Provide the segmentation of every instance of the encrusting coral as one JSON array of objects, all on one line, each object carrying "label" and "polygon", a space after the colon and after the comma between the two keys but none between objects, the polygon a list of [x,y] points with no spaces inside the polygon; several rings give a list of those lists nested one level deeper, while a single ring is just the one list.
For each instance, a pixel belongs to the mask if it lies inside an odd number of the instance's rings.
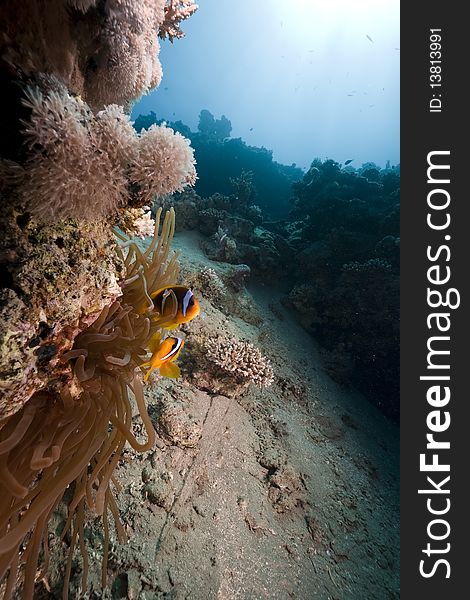
[{"label": "encrusting coral", "polygon": [[[155,442],[155,431],[146,410],[140,373],[150,340],[157,332],[160,336],[165,329],[149,298],[152,292],[175,281],[178,271],[177,256],[169,257],[171,240],[174,232],[174,211],[167,212],[159,237],[158,233],[161,210],[158,212],[153,240],[144,251],[136,243],[121,236],[120,251],[126,266],[121,298],[104,308],[91,325],[83,324],[71,350],[62,354],[63,372],[60,383],[53,388],[36,393],[22,409],[4,423],[0,431],[0,578],[6,577],[4,594],[7,599],[16,585],[18,569],[24,565],[23,598],[32,598],[35,580],[45,577],[48,560],[48,521],[61,500],[66,489],[71,486],[72,498],[68,505],[68,518],[62,537],[69,533],[71,542],[64,578],[64,592],[67,592],[75,546],[78,542],[83,562],[82,590],[86,589],[88,562],[84,538],[85,513],[88,509],[103,518],[104,531],[103,586],[106,581],[106,566],[109,544],[108,510],[113,517],[118,537],[125,539],[111,485],[120,488],[112,476],[126,441],[137,451],[149,450]],[[147,435],[147,441],[139,442],[132,433],[132,398],[134,398]],[[40,552],[44,563],[38,576],[37,567]]]}]

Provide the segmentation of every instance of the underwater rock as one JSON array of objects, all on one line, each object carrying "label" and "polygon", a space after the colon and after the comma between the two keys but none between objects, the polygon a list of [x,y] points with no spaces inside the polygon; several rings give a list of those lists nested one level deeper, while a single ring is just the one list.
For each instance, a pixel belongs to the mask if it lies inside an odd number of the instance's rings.
[{"label": "underwater rock", "polygon": [[250,267],[245,264],[239,264],[231,266],[223,272],[223,279],[228,288],[233,291],[238,292],[242,291],[245,287],[246,279],[250,277],[251,271]]},{"label": "underwater rock", "polygon": [[156,424],[156,430],[165,441],[170,444],[185,448],[191,448],[196,446],[201,436],[202,427],[198,420],[191,416],[187,411],[183,403],[176,400],[164,400],[162,404],[161,411]]},{"label": "underwater rock", "polygon": [[[173,206],[178,215],[178,218],[176,224],[176,232],[188,230],[198,229],[200,221],[200,213],[201,199],[197,194],[193,188],[188,188],[183,191],[175,193],[166,199],[163,204],[166,208]],[[160,205],[162,201],[158,200],[154,203],[153,212],[156,212],[156,207]]]},{"label": "underwater rock", "polygon": [[219,226],[217,232],[210,238],[201,241],[201,246],[205,253],[211,260],[223,262],[234,263],[240,262],[238,246],[235,240],[231,237],[229,237],[227,230]]},{"label": "underwater rock", "polygon": [[212,268],[204,267],[198,271],[186,272],[185,279],[191,287],[198,291],[202,298],[207,300],[229,317],[237,316],[246,322],[254,325],[258,325],[263,322],[263,317],[253,300],[245,288],[245,281],[251,271],[247,265],[238,265],[220,264],[217,271]]},{"label": "underwater rock", "polygon": [[245,218],[233,215],[229,215],[224,219],[223,224],[224,227],[228,232],[231,237],[238,241],[247,242],[251,242],[255,229],[255,223]]},{"label": "underwater rock", "polygon": [[293,210],[290,217],[301,224],[289,231],[289,240],[296,249],[290,292],[284,302],[293,307],[301,324],[314,335],[322,347],[321,354],[324,366],[329,375],[341,383],[354,385],[389,416],[396,419],[399,411],[398,392],[399,370],[398,349],[399,297],[398,293],[399,273],[399,167],[381,169],[371,162],[358,169],[341,170],[335,161],[323,161],[316,159],[302,181],[294,184]]},{"label": "underwater rock", "polygon": [[201,209],[199,215],[199,231],[205,235],[209,236],[213,235],[217,232],[223,221],[227,212],[211,207],[205,209]]},{"label": "underwater rock", "polygon": [[189,276],[188,280],[193,288],[200,290],[203,297],[211,301],[216,306],[223,305],[227,299],[227,292],[223,283],[219,276],[213,268],[204,267],[203,269]]},{"label": "underwater rock", "polygon": [[387,262],[393,267],[398,268],[400,259],[400,238],[390,235],[386,236],[377,243],[375,247],[375,252],[378,258],[384,259]]},{"label": "underwater rock", "polygon": [[70,220],[51,225],[37,223],[24,213],[2,202],[0,218],[0,252],[3,284],[0,329],[0,377],[2,381],[2,394],[0,400],[0,416],[8,416],[20,409],[33,394],[59,375],[56,355],[68,350],[79,331],[77,327],[79,319],[94,318],[103,307],[113,302],[121,293],[118,282],[123,272],[123,265],[115,250],[114,236],[110,230],[99,223],[78,224]]}]

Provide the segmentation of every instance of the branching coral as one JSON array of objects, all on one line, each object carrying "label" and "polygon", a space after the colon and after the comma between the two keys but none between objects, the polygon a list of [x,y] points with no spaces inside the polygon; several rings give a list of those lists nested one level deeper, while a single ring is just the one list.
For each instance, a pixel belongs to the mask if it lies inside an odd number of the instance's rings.
[{"label": "branching coral", "polygon": [[133,232],[135,236],[143,239],[144,238],[152,235],[153,229],[153,220],[151,216],[151,213],[147,206],[140,209],[130,209],[128,210],[137,213],[133,221]]},{"label": "branching coral", "polygon": [[249,342],[234,339],[228,340],[217,338],[211,339],[207,346],[207,354],[208,358],[223,370],[234,375],[237,378],[250,381],[260,387],[268,387],[273,383],[274,379],[273,370],[270,361],[261,352],[258,348]]},{"label": "branching coral", "polygon": [[193,2],[193,0],[168,0],[165,7],[165,13],[164,20],[160,27],[159,33],[159,37],[163,39],[168,38],[172,43],[175,38],[182,38],[184,35],[180,28],[180,23],[189,17],[198,9],[198,5]]},{"label": "branching coral", "polygon": [[[44,576],[48,561],[48,521],[69,486],[73,495],[68,506],[68,518],[62,536],[70,535],[71,543],[64,578],[64,592],[66,597],[75,547],[78,543],[83,562],[82,589],[86,587],[88,564],[84,536],[85,514],[88,509],[102,516],[104,529],[103,585],[105,584],[109,537],[108,511],[113,517],[118,536],[121,540],[125,538],[111,484],[120,489],[112,475],[127,440],[135,450],[144,451],[154,446],[155,434],[146,410],[139,368],[146,356],[149,340],[165,326],[152,312],[153,308],[149,295],[155,290],[175,281],[178,269],[176,256],[169,258],[170,246],[174,230],[174,213],[171,209],[166,216],[159,237],[158,233],[161,210],[157,215],[154,236],[149,246],[144,250],[122,236],[121,251],[127,268],[122,297],[102,310],[94,322],[79,333],[71,350],[63,354],[64,373],[51,389],[36,393],[22,410],[0,424],[0,579],[4,578],[7,598],[16,584],[18,570],[24,565],[23,599],[32,598],[35,580]],[[136,404],[147,434],[147,441],[139,442],[132,433],[132,397]],[[37,565],[41,551],[43,558],[41,572],[37,575]]]}]

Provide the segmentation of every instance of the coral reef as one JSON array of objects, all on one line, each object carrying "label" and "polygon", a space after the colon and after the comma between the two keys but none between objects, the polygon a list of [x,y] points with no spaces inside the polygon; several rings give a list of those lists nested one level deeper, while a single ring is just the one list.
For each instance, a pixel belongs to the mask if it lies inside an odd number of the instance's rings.
[{"label": "coral reef", "polygon": [[[64,591],[67,592],[74,550],[78,541],[83,563],[83,590],[86,586],[88,566],[87,552],[84,542],[84,526],[86,509],[103,517],[104,538],[103,585],[106,581],[106,563],[109,543],[108,510],[112,513],[119,539],[125,538],[111,487],[114,470],[120,458],[126,441],[136,450],[143,451],[152,448],[156,434],[146,411],[139,368],[145,359],[150,340],[165,327],[165,318],[157,314],[149,297],[152,292],[175,281],[178,271],[176,256],[169,257],[170,245],[174,230],[174,211],[168,211],[159,237],[159,212],[152,241],[143,252],[133,241],[124,241],[121,252],[125,270],[120,298],[104,307],[90,324],[88,318],[78,322],[71,349],[54,347],[60,368],[55,369],[56,381],[50,379],[41,391],[34,393],[25,406],[4,422],[0,432],[0,463],[2,498],[0,505],[2,536],[0,543],[2,578],[9,569],[6,581],[6,597],[12,591],[16,581],[18,568],[24,564],[23,598],[32,597],[39,554],[42,548],[45,562],[43,572],[47,571],[48,543],[47,524],[69,485],[73,495],[68,505],[68,518],[62,536],[71,533],[71,543],[64,578]],[[139,442],[132,432],[132,398],[134,398],[144,425],[147,441]]]},{"label": "coral reef", "polygon": [[[292,183],[302,179],[304,172],[295,165],[283,165],[273,160],[272,152],[263,147],[250,146],[240,138],[231,138],[231,121],[226,117],[216,118],[207,110],[202,110],[199,118],[198,131],[193,131],[185,124],[180,121],[168,122],[169,126],[191,140],[198,166],[198,178],[195,189],[199,196],[205,198],[218,194],[228,197],[233,193],[232,179],[238,178],[243,173],[252,172],[252,186],[256,191],[256,204],[272,218],[277,219],[283,218],[290,207],[290,200],[292,193]],[[160,124],[165,120],[159,120],[156,113],[152,112],[147,115],[139,115],[134,124],[135,130],[148,129],[153,123]]]},{"label": "coral reef", "polygon": [[[398,418],[398,334],[399,312],[398,290],[399,268],[399,167],[381,169],[372,163],[367,163],[357,170],[349,166],[344,168],[333,160],[322,161],[316,158],[301,181],[294,183],[291,210],[278,220],[270,206],[260,210],[254,187],[255,178],[252,172],[242,172],[239,177],[230,180],[234,192],[230,195],[216,193],[202,198],[193,190],[173,195],[171,201],[184,217],[180,225],[181,229],[195,229],[202,233],[201,247],[211,260],[237,265],[245,263],[256,278],[272,286],[273,281],[286,294],[284,302],[294,310],[300,322],[321,344],[325,368],[332,377],[344,384],[351,384],[366,394],[372,402],[394,419]],[[215,157],[211,171],[219,171]]]},{"label": "coral reef", "polygon": [[[175,286],[178,273],[177,257],[169,255],[174,229],[174,210],[168,210],[160,230],[161,209],[153,220],[147,207],[157,194],[173,193],[195,182],[194,156],[187,140],[163,125],[137,135],[126,113],[129,103],[159,83],[161,76],[157,36],[181,37],[179,23],[197,8],[189,2],[117,0],[51,0],[45,8],[39,0],[0,4],[0,80],[7,110],[0,124],[0,270],[1,276],[0,371],[0,592],[8,599],[14,592],[27,600],[34,596],[36,583],[46,577],[49,559],[49,525],[57,509],[67,511],[61,539],[68,542],[68,556],[62,574],[66,598],[76,546],[82,555],[82,593],[86,590],[88,563],[84,527],[90,513],[100,516],[103,532],[103,586],[109,549],[109,514],[120,541],[125,538],[114,496],[119,486],[113,475],[127,441],[137,452],[153,447],[155,431],[147,413],[142,388],[142,367],[178,309],[159,313],[150,296],[164,286]],[[142,421],[141,435],[135,435],[133,415],[136,406]],[[127,237],[124,233],[151,238],[147,246]]]},{"label": "coral reef", "polygon": [[290,218],[303,220],[297,221],[291,235],[291,245],[297,249],[293,265],[291,290],[285,301],[295,309],[301,322],[318,340],[322,346],[325,366],[330,375],[342,383],[352,384],[365,393],[369,399],[391,417],[397,420],[399,407],[399,186],[399,168],[380,169],[370,162],[357,171],[349,167],[343,170],[337,162],[315,160],[302,181],[294,185],[294,208]]},{"label": "coral reef", "polygon": [[192,190],[173,195],[164,201],[163,206],[173,205],[182,217],[179,229],[196,229],[206,236],[202,243],[202,247],[210,259],[229,263],[234,265],[245,264],[258,276],[266,280],[277,278],[287,271],[292,252],[291,244],[277,232],[266,229],[261,210],[254,202],[257,197],[253,185],[253,173],[243,171],[238,178],[232,178],[231,183],[235,193],[229,196],[217,193],[207,198],[201,198]]},{"label": "coral reef", "polygon": [[219,119],[215,119],[211,112],[205,109],[201,111],[199,116],[198,131],[207,138],[216,141],[222,141],[227,138],[229,138],[232,129],[231,122],[224,115]]}]

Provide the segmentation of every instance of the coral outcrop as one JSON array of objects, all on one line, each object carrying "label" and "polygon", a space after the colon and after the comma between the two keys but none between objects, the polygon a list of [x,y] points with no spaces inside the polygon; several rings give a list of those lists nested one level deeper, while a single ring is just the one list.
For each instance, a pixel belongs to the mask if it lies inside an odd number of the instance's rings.
[{"label": "coral outcrop", "polygon": [[207,198],[201,198],[191,189],[165,200],[165,206],[171,203],[182,217],[179,229],[196,229],[206,236],[202,244],[204,251],[210,259],[235,265],[242,264],[248,265],[255,275],[266,280],[276,278],[287,270],[292,251],[289,241],[276,231],[270,231],[266,227],[261,209],[255,204],[256,196],[253,186],[253,173],[243,171],[238,178],[231,179],[231,184],[235,192],[228,196],[217,193]]},{"label": "coral outcrop", "polygon": [[296,250],[292,264],[291,289],[285,302],[294,308],[302,324],[313,334],[323,347],[324,365],[331,376],[342,383],[352,384],[363,392],[390,417],[397,419],[399,408],[399,200],[400,183],[399,167],[381,169],[370,163],[357,170],[350,167],[343,168],[332,160],[323,161],[316,159],[302,181],[294,185],[294,206],[291,216],[293,224],[289,241]]},{"label": "coral outcrop", "polygon": [[44,388],[54,375],[60,354],[72,346],[80,318],[91,322],[98,312],[121,295],[120,281],[124,272],[124,265],[116,251],[115,241],[111,230],[98,221],[80,225],[69,219],[54,225],[36,222],[26,211],[13,208],[3,201],[0,210],[0,246],[3,259],[1,266],[3,283],[0,328],[0,376],[1,381],[0,414],[2,419],[16,412],[34,392]]},{"label": "coral outcrop", "polygon": [[[38,385],[22,408],[2,421],[0,432],[1,516],[2,537],[0,541],[1,577],[6,576],[5,596],[9,596],[16,583],[18,570],[24,568],[23,598],[32,598],[39,554],[42,550],[47,571],[48,543],[48,521],[69,487],[72,494],[68,504],[68,516],[62,536],[71,535],[71,543],[64,578],[64,592],[66,596],[75,546],[78,542],[83,563],[82,588],[86,588],[88,561],[84,538],[85,512],[89,509],[104,519],[103,586],[106,581],[106,565],[109,543],[108,510],[113,517],[119,540],[125,539],[111,485],[113,473],[127,441],[137,451],[150,450],[155,442],[155,432],[145,406],[140,369],[147,356],[151,340],[157,335],[161,338],[165,327],[165,317],[156,312],[148,296],[156,290],[175,282],[178,271],[176,256],[169,257],[170,245],[174,230],[174,211],[168,211],[159,237],[160,210],[157,216],[154,237],[148,246],[141,251],[133,241],[123,239],[122,247],[116,249],[124,266],[117,300],[110,301],[92,317],[84,316],[68,330],[68,344],[59,344],[63,331],[48,331],[44,320],[46,334],[30,340],[28,347],[35,348],[37,371],[46,370],[49,376]],[[131,399],[135,399],[147,441],[138,441],[133,432]]]},{"label": "coral outcrop", "polygon": [[230,374],[237,380],[246,380],[262,388],[268,387],[272,384],[274,379],[272,367],[269,361],[256,346],[247,341],[234,339],[230,340],[215,338],[209,338],[206,343],[207,356],[209,360],[219,367],[225,372]]},{"label": "coral outcrop", "polygon": [[138,0],[50,0],[46,10],[40,0],[25,0],[20,3],[3,2],[0,8],[0,21],[3,33],[0,46],[3,61],[9,70],[30,77],[40,73],[52,73],[59,77],[62,83],[74,94],[79,95],[96,111],[109,104],[124,105],[133,101],[159,84],[162,76],[161,64],[158,57],[159,49],[158,36],[171,39],[181,37],[180,23],[198,8],[192,1]]},{"label": "coral outcrop", "polygon": [[[36,583],[47,575],[49,556],[49,524],[59,506],[67,511],[62,534],[70,546],[62,575],[66,597],[76,546],[82,557],[82,593],[87,587],[88,559],[84,530],[89,511],[103,519],[103,587],[109,550],[109,515],[113,518],[118,539],[125,538],[114,496],[118,484],[112,477],[126,442],[139,452],[152,448],[156,433],[144,405],[141,367],[166,333],[167,316],[157,310],[149,296],[161,287],[177,284],[178,258],[169,255],[174,229],[174,210],[168,210],[162,225],[159,210],[153,219],[147,207],[156,195],[172,193],[196,182],[193,152],[186,138],[163,125],[137,135],[126,113],[132,101],[158,84],[161,78],[157,37],[181,37],[180,23],[197,8],[192,2],[166,2],[162,0],[53,0],[45,6],[38,0],[0,4],[0,82],[8,111],[0,122],[0,314],[0,592],[7,599],[15,593],[28,600],[34,596]],[[142,422],[142,437],[133,433],[133,413],[136,407]],[[151,234],[147,244],[141,245],[124,233],[142,237]]]}]

